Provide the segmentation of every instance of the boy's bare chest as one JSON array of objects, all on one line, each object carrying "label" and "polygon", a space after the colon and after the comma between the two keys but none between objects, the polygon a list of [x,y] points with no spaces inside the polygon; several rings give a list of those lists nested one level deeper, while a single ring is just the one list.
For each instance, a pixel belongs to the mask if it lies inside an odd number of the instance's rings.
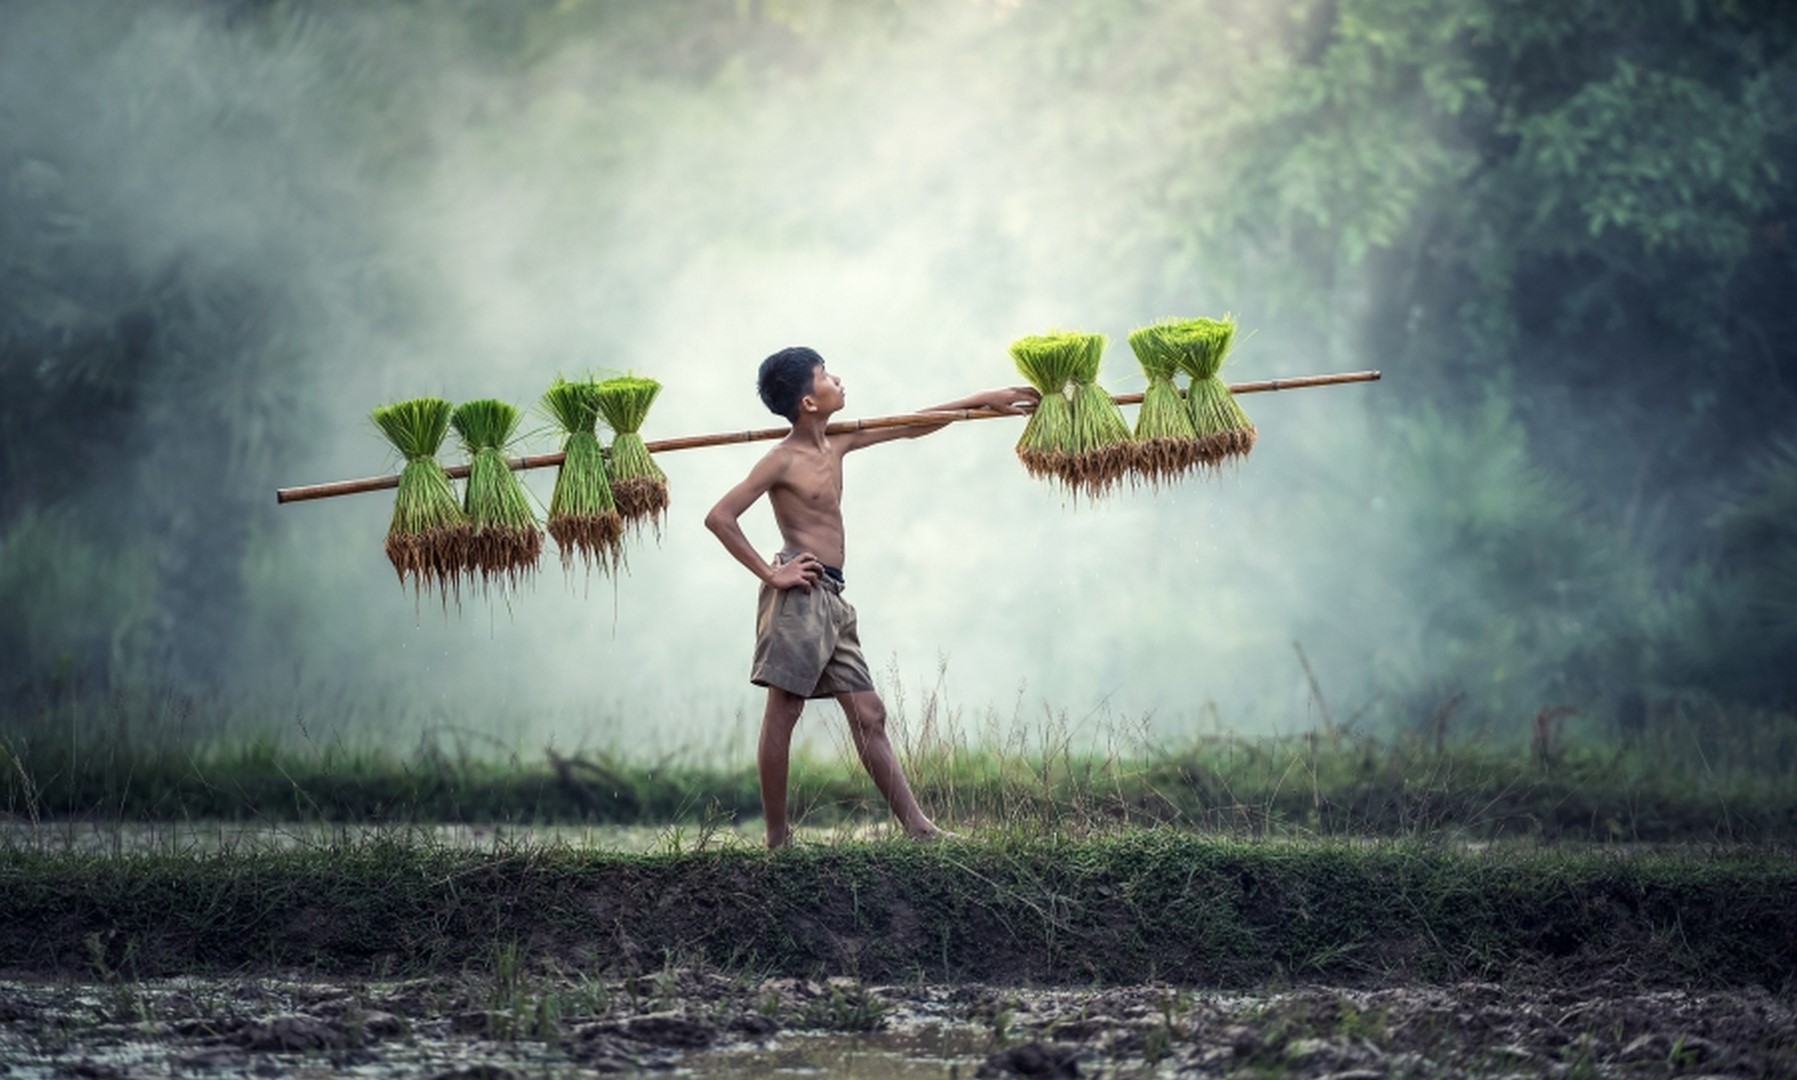
[{"label": "boy's bare chest", "polygon": [[810,508],[823,509],[834,508],[840,504],[843,487],[842,458],[834,454],[821,454],[797,459],[788,470],[785,479],[789,493],[797,502]]}]

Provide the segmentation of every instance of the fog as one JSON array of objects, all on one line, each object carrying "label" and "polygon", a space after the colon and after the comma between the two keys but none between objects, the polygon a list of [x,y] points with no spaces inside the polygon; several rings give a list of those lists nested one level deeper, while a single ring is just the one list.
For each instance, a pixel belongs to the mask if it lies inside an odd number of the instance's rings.
[{"label": "fog", "polygon": [[[143,3],[17,5],[0,23],[0,99],[16,139],[10,198],[53,200],[78,190],[121,266],[154,274],[240,280],[256,299],[255,360],[206,353],[192,342],[186,373],[142,389],[127,430],[112,433],[135,465],[95,499],[127,508],[155,503],[248,532],[217,551],[241,563],[242,587],[168,589],[162,635],[226,627],[226,647],[188,650],[184,676],[270,703],[309,733],[348,730],[397,740],[439,723],[489,733],[502,744],[606,745],[647,754],[737,750],[758,717],[763,695],[747,683],[757,583],[701,525],[705,512],[746,473],[767,443],[662,454],[673,509],[617,578],[563,573],[549,544],[541,573],[520,591],[467,594],[447,610],[396,583],[381,548],[392,500],[386,492],[274,507],[275,487],[380,474],[398,465],[368,420],[369,409],[400,397],[499,397],[532,409],[518,452],[554,450],[537,398],[556,376],[631,370],[664,383],[643,434],[649,439],[778,424],[754,394],[764,355],[790,344],[816,347],[847,386],[846,418],[909,410],[1019,380],[1005,348],[1014,337],[1064,327],[1110,337],[1102,382],[1118,394],[1145,384],[1124,339],[1129,329],[1168,315],[1235,315],[1244,329],[1226,372],[1233,381],[1379,367],[1385,383],[1244,397],[1261,443],[1220,478],[1120,493],[1095,505],[1032,481],[1014,458],[1020,420],[959,424],[846,462],[847,596],[858,607],[864,647],[889,698],[903,696],[913,717],[932,691],[973,731],[1062,717],[1082,737],[1175,740],[1213,728],[1265,732],[1310,729],[1321,708],[1341,721],[1376,701],[1393,673],[1429,657],[1430,610],[1502,607],[1417,521],[1440,511],[1441,488],[1406,484],[1394,462],[1411,461],[1393,427],[1412,406],[1404,357],[1359,355],[1354,283],[1345,281],[1319,331],[1267,289],[1293,251],[1270,247],[1186,252],[1179,238],[1145,226],[1161,194],[1151,180],[1180,170],[1162,156],[1193,148],[1166,136],[1206,100],[1248,90],[1208,83],[1205,48],[1237,53],[1282,32],[1273,16],[1239,4],[1229,34],[1197,48],[1189,84],[1160,113],[1122,114],[1101,78],[1043,83],[1041,49],[1078,45],[1014,33],[1016,4],[938,4],[889,28],[824,5],[772,5],[806,33],[792,37],[756,5],[694,7],[707,31],[660,40],[651,15],[620,10],[543,35],[526,65],[498,63],[477,16],[449,18],[430,5],[318,5],[314,15],[274,23],[242,8]],[[175,414],[241,415],[236,430],[192,435],[230,463],[202,484],[184,482]],[[759,550],[778,548],[764,501],[743,526]],[[834,707],[816,705],[801,731],[827,739]],[[547,504],[554,470],[523,475],[540,504]],[[1467,491],[1494,465],[1468,451]],[[1293,642],[1302,644],[1326,703],[1318,705]],[[694,49],[723,57],[703,78]],[[1231,153],[1225,134],[1195,159]]]}]

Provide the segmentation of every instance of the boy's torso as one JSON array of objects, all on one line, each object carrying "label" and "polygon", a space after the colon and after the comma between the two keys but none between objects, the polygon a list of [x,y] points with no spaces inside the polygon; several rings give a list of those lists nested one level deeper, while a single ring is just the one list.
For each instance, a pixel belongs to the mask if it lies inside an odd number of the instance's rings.
[{"label": "boy's torso", "polygon": [[830,440],[826,450],[784,441],[769,452],[786,458],[779,482],[769,489],[768,496],[786,550],[811,553],[823,563],[838,567],[844,565],[845,541],[841,510],[843,483],[843,455],[834,440]]}]

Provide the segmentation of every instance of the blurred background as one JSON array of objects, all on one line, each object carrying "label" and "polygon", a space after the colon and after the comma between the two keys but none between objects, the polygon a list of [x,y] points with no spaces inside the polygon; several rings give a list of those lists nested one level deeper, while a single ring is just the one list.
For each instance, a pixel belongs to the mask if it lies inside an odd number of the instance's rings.
[{"label": "blurred background", "polygon": [[[395,471],[368,410],[399,397],[500,397],[530,408],[556,376],[631,370],[664,382],[646,437],[777,425],[755,397],[755,365],[780,346],[813,345],[847,384],[849,417],[899,412],[1018,380],[1005,346],[1055,326],[1110,335],[1103,383],[1115,393],[1145,385],[1123,337],[1158,317],[1235,314],[1244,331],[1224,376],[1239,380],[1380,367],[1382,383],[1242,398],[1262,437],[1251,459],[1217,479],[1072,506],[1015,461],[1016,421],[962,425],[848,459],[846,570],[865,648],[891,699],[934,695],[972,729],[1006,733],[1049,712],[1174,742],[1200,731],[1422,730],[1452,709],[1454,732],[1522,741],[1544,709],[1606,733],[1680,724],[1719,738],[1791,723],[1797,667],[1797,10],[1779,0],[1508,3],[1501,0],[839,0],[422,0],[390,4],[11,0],[0,8],[0,732],[106,703],[121,723],[403,743],[446,725],[513,747],[602,746],[624,754],[746,753],[763,699],[747,682],[756,586],[700,523],[766,444],[664,454],[674,507],[616,580],[563,573],[552,552],[526,587],[444,607],[400,588],[382,552],[388,492],[276,507],[275,487]],[[744,518],[751,539],[771,552],[779,538],[764,503]],[[557,447],[539,414],[519,451]],[[553,470],[525,475],[546,503]]]}]

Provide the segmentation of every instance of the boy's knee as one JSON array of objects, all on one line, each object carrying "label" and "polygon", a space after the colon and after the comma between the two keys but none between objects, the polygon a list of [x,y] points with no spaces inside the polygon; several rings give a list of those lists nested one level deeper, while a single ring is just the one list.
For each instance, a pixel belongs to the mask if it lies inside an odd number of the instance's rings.
[{"label": "boy's knee", "polygon": [[884,733],[887,714],[883,703],[876,697],[871,696],[865,699],[851,701],[846,710],[850,723],[864,735],[872,736]]},{"label": "boy's knee", "polygon": [[777,688],[771,688],[764,716],[766,720],[790,725],[796,723],[803,710],[805,703],[805,698]]}]

